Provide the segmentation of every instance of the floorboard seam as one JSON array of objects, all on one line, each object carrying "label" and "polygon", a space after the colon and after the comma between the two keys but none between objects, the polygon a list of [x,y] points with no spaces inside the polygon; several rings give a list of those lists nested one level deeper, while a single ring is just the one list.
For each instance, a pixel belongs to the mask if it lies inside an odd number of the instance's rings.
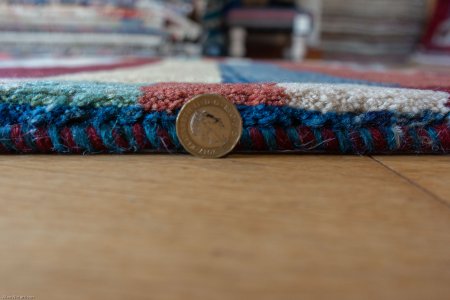
[{"label": "floorboard seam", "polygon": [[372,156],[370,156],[370,158],[391,172],[397,175],[402,178],[406,181],[424,192],[430,196],[435,200],[444,205],[448,208],[450,209],[450,203],[447,202],[426,188],[422,186],[413,180],[407,177],[381,161],[376,158]]}]

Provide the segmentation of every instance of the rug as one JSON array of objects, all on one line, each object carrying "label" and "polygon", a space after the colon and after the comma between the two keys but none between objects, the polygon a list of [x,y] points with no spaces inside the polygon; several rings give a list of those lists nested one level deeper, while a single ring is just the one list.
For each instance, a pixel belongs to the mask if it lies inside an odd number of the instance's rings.
[{"label": "rug", "polygon": [[144,152],[185,152],[178,139],[175,128],[176,117],[183,104],[196,95],[210,93],[223,95],[236,106],[242,118],[242,136],[234,151],[249,152],[281,152],[288,151],[314,153],[366,154],[423,153],[450,153],[450,73],[442,71],[428,71],[411,68],[392,70],[377,65],[365,66],[337,63],[315,62],[294,63],[223,59],[219,60],[204,60],[132,59],[105,57],[101,58],[18,60],[0,60],[0,153],[77,153],[82,154]]}]

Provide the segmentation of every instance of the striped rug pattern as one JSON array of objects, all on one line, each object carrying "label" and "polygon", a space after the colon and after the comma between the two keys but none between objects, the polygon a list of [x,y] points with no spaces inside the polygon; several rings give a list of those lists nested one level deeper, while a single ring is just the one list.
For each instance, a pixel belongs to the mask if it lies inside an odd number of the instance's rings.
[{"label": "striped rug pattern", "polygon": [[175,123],[178,112],[185,102],[197,95],[207,93],[221,94],[237,106],[243,121],[243,134],[235,151],[255,152],[262,151],[293,151],[298,152],[364,154],[383,153],[450,153],[450,73],[413,69],[391,70],[378,67],[349,65],[338,63],[308,62],[296,64],[288,62],[268,62],[230,59],[214,60],[119,59],[106,57],[101,59],[60,60],[56,59],[11,61],[0,59],[0,153],[71,153],[184,152],[176,134]]}]

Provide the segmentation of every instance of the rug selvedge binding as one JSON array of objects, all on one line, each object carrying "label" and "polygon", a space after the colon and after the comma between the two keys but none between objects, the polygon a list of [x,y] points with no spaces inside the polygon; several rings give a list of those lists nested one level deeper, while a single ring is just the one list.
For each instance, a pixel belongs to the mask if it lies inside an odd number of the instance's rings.
[{"label": "rug selvedge binding", "polygon": [[[175,129],[176,116],[181,106],[190,96],[212,90],[224,95],[236,104],[243,120],[243,133],[235,151],[287,151],[358,154],[391,153],[450,153],[450,143],[449,106],[442,94],[432,94],[439,96],[440,104],[423,102],[426,108],[429,103],[429,109],[389,110],[336,112],[332,111],[325,112],[301,108],[292,104],[291,97],[281,85],[265,84],[206,85],[202,84],[165,84],[145,86],[134,85],[49,82],[43,83],[4,84],[0,90],[0,151],[6,153],[119,153],[152,151],[165,152],[185,152],[178,140]],[[36,85],[40,85],[41,89],[35,89]]]}]

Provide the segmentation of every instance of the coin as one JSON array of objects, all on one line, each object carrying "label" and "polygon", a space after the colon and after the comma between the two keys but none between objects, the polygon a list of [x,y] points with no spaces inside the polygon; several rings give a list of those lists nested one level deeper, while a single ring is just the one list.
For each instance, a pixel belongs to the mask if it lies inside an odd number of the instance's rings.
[{"label": "coin", "polygon": [[242,120],[239,112],[233,104],[223,96],[216,94],[203,94],[194,97],[183,105],[177,117],[176,124],[176,130],[178,138],[185,150],[195,156],[206,158],[217,158],[222,157],[231,152],[240,139],[242,131]]}]

